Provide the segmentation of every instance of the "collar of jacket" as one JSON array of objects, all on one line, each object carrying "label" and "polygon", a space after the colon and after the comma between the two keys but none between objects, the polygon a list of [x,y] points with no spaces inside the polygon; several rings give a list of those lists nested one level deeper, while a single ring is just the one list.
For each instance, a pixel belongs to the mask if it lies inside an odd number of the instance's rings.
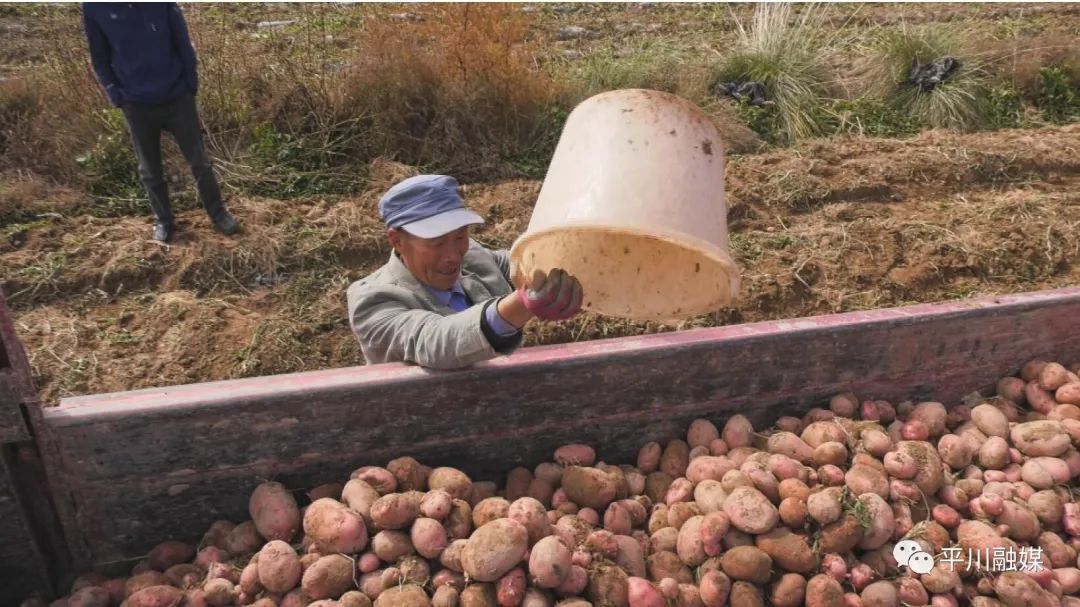
[{"label": "collar of jacket", "polygon": [[[436,299],[430,291],[412,275],[411,271],[405,266],[395,251],[391,251],[390,258],[387,265],[395,282],[407,288],[421,297],[434,309],[443,309],[452,312],[453,310]],[[460,280],[463,289],[474,305],[482,303],[494,297],[492,293],[475,274],[468,269],[467,262],[463,262]]]}]

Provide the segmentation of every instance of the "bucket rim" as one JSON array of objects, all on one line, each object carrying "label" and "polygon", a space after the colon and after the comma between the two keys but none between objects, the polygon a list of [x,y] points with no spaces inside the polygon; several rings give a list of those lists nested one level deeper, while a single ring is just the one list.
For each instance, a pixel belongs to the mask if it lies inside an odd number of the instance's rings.
[{"label": "bucket rim", "polygon": [[[515,240],[510,249],[511,276],[517,278],[523,248],[533,241],[555,233],[580,232],[624,234],[663,242],[694,251],[704,255],[710,260],[718,264],[728,279],[730,297],[726,301],[714,303],[715,307],[730,305],[737,301],[740,295],[742,278],[740,270],[728,251],[722,247],[706,240],[687,234],[662,228],[644,229],[639,226],[620,226],[616,224],[591,222],[574,222],[523,233]],[[687,317],[664,319],[650,317],[646,318],[603,312],[605,316],[634,320],[647,320],[659,322],[677,322]]]},{"label": "bucket rim", "polygon": [[701,238],[673,230],[661,228],[644,229],[639,226],[621,226],[616,224],[588,221],[567,223],[532,231],[526,231],[515,240],[510,249],[512,259],[529,242],[543,236],[559,232],[600,232],[630,234],[648,239],[655,239],[701,251],[712,256],[728,270],[738,276],[740,272],[729,252],[720,246]]}]

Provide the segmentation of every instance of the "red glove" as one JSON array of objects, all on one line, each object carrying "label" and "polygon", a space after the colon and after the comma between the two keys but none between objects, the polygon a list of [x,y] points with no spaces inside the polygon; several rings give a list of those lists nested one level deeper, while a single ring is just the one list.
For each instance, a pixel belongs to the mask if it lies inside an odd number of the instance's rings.
[{"label": "red glove", "polygon": [[525,306],[533,315],[544,320],[564,320],[571,317],[580,311],[583,299],[581,284],[577,279],[560,269],[554,269],[546,278],[542,272],[537,271],[530,286],[519,286],[518,291]]}]

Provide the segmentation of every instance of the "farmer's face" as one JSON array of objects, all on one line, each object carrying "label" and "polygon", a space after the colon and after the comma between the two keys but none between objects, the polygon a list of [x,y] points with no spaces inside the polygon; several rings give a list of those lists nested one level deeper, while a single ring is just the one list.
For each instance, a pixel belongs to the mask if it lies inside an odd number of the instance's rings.
[{"label": "farmer's face", "polygon": [[469,226],[465,226],[442,236],[431,239],[420,238],[398,229],[388,229],[388,237],[393,247],[414,277],[423,284],[440,290],[449,290],[459,278],[464,256],[469,247]]}]

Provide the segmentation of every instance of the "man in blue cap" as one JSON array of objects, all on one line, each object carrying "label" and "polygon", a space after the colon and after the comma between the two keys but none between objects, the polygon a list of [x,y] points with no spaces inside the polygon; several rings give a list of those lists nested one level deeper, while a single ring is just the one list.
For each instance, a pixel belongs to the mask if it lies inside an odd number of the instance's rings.
[{"label": "man in blue cap", "polygon": [[536,274],[529,285],[512,286],[508,251],[485,249],[469,237],[470,226],[485,223],[480,216],[464,207],[457,181],[446,175],[419,175],[398,183],[383,196],[378,205],[393,250],[388,262],[376,272],[352,284],[346,293],[351,325],[368,363],[407,362],[430,368],[455,369],[511,352],[522,344],[522,328],[532,317],[562,321],[579,312],[582,302],[581,284],[573,277],[557,268],[546,275]]},{"label": "man in blue cap", "polygon": [[183,16],[176,3],[85,3],[83,7],[83,22],[94,69],[112,104],[122,110],[130,131],[138,161],[140,177],[146,191],[155,220],[152,238],[166,243],[174,235],[175,225],[164,174],[161,150],[161,131],[168,131],[173,135],[193,174],[201,202],[217,230],[227,235],[235,234],[240,227],[224,205],[221,192],[205,149],[195,99],[198,87],[196,57]]}]

